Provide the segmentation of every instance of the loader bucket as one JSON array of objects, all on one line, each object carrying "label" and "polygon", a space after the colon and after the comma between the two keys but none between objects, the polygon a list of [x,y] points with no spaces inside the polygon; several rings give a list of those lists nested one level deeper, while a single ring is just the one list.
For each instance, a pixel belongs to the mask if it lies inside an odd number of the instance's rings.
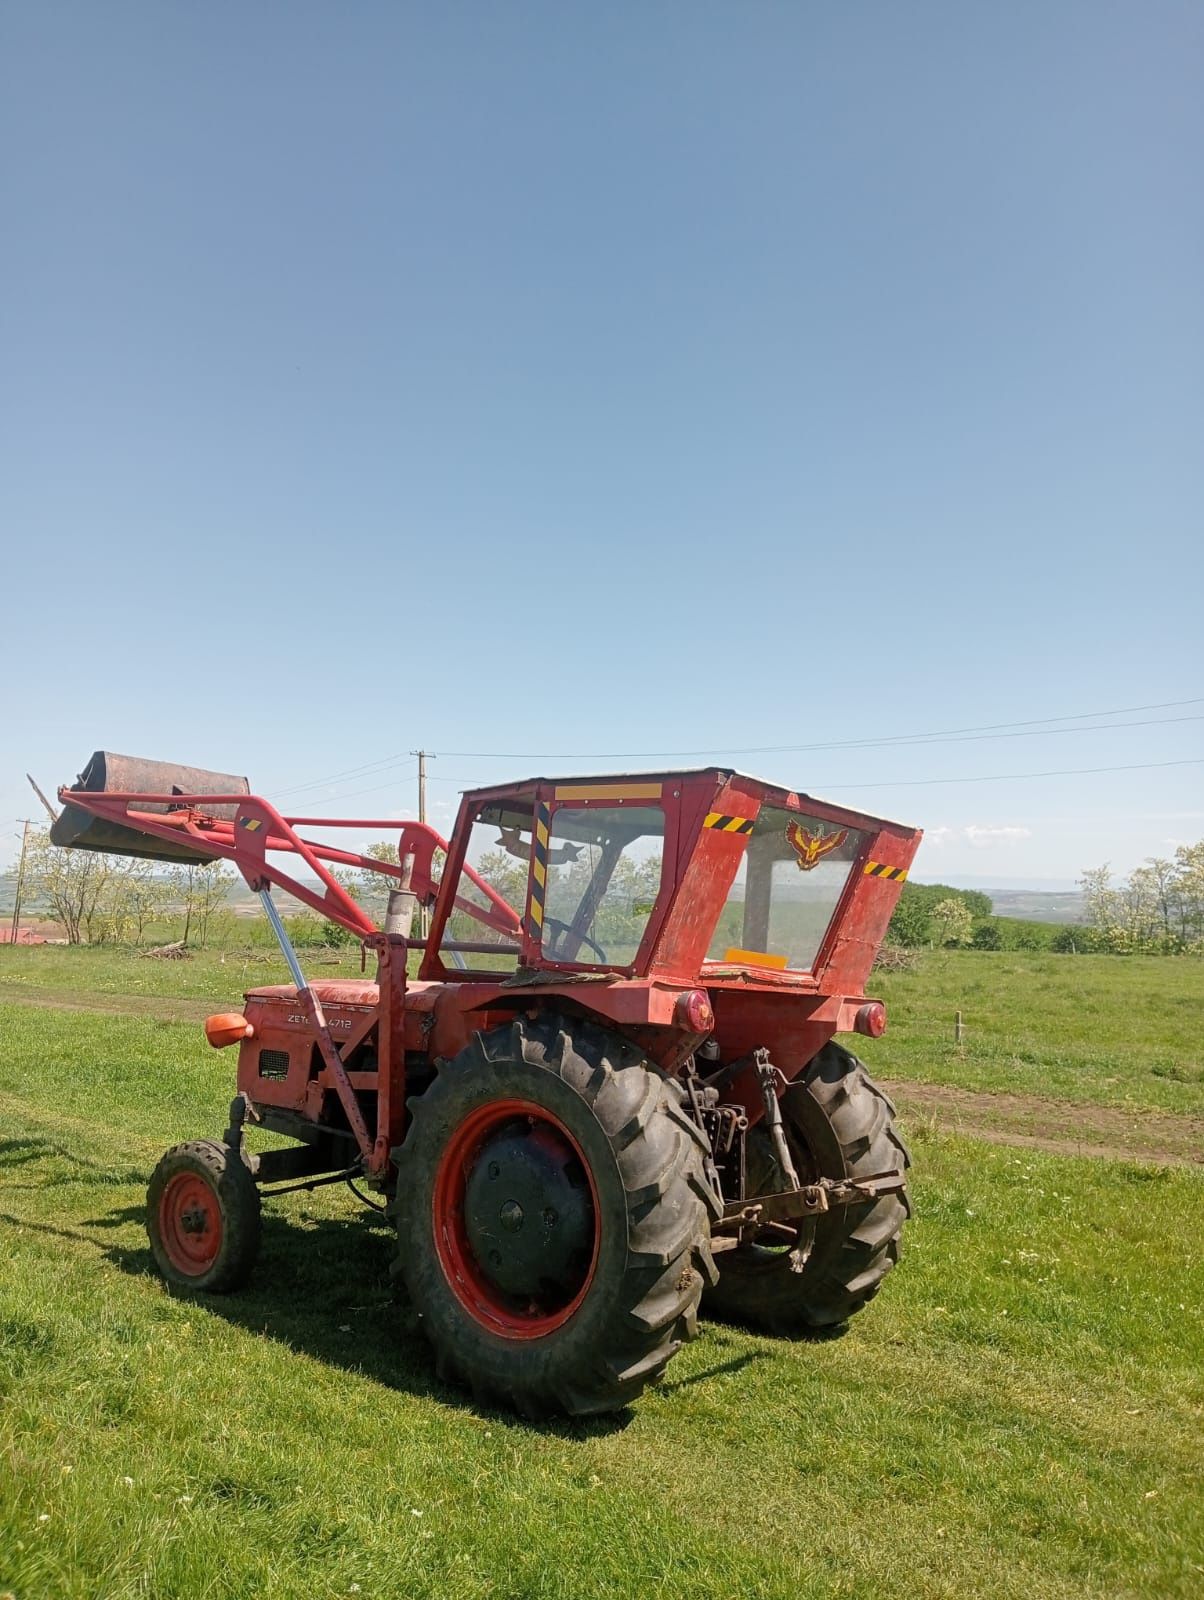
[{"label": "loader bucket", "polygon": [[[74,787],[91,793],[149,793],[169,795],[249,794],[247,778],[100,751],[93,754]],[[161,840],[91,814],[68,802],[50,830],[51,842],[57,846],[98,851],[173,863],[207,863],[218,858],[185,844]],[[237,807],[228,804],[205,807],[213,815],[232,820]],[[167,802],[141,804],[140,810],[166,813],[174,808]]]}]

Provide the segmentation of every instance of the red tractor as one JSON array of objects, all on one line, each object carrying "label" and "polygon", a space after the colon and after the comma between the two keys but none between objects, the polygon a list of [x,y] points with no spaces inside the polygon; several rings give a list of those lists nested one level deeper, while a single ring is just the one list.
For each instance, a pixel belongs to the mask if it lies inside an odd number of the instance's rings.
[{"label": "red tractor", "polygon": [[[874,1295],[896,1259],[909,1204],[893,1106],[836,1034],[882,1035],[885,1009],[864,990],[921,833],[723,769],[526,781],[466,792],[450,842],[424,823],[283,816],[239,778],[97,753],[63,800],[55,842],[175,861],[232,860],[264,903],[294,982],[248,991],[243,1009],[207,1020],[210,1043],[238,1046],[238,1091],[224,1138],[178,1144],[162,1158],[149,1184],[148,1233],[158,1266],[170,1283],[212,1293],[234,1289],[253,1268],[262,1192],[359,1178],[384,1196],[397,1233],[397,1269],[443,1373],[527,1414],[608,1412],[631,1402],[694,1333],[699,1305],[785,1336],[839,1326]],[[270,893],[275,885],[360,937],[376,964],[375,980],[307,982]],[[395,858],[386,862],[302,837],[299,827],[399,833]],[[380,929],[333,875],[338,866],[383,875],[391,892]],[[248,1121],[298,1143],[253,1155],[243,1139]],[[430,935],[410,937],[420,907]]]}]

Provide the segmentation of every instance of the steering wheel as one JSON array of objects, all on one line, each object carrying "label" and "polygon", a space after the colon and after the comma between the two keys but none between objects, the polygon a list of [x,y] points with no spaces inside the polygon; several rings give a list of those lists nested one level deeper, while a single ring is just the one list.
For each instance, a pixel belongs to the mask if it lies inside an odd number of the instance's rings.
[{"label": "steering wheel", "polygon": [[[545,916],[543,926],[545,930],[551,929],[554,933],[553,946],[559,943],[562,936],[575,937],[586,945],[595,953],[602,964],[608,964],[608,956],[604,949],[592,938],[583,932],[577,932],[561,920],[553,917]],[[548,952],[554,960],[558,958],[555,947]]]}]

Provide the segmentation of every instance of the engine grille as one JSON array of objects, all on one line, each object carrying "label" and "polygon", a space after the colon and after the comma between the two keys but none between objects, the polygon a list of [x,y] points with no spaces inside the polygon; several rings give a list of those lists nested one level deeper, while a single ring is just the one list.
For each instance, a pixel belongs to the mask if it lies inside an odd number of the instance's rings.
[{"label": "engine grille", "polygon": [[258,1058],[258,1074],[261,1079],[281,1080],[287,1077],[290,1063],[289,1052],[265,1048],[260,1050]]}]

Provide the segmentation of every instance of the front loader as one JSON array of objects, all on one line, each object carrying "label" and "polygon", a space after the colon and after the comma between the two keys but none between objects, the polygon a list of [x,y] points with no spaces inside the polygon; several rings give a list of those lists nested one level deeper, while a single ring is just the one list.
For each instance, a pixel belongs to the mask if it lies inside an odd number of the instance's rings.
[{"label": "front loader", "polygon": [[[784,1336],[838,1327],[872,1298],[895,1261],[909,1205],[893,1107],[837,1034],[882,1035],[886,1017],[865,985],[921,833],[724,769],[528,780],[466,792],[450,841],[423,822],[286,816],[237,778],[97,752],[75,786],[63,789],[54,842],[174,861],[230,860],[263,902],[293,981],[248,991],[241,1009],[208,1018],[209,1042],[238,1048],[237,1092],[225,1134],[177,1145],[162,1158],[149,1184],[147,1227],[156,1263],[173,1285],[212,1293],[236,1289],[255,1264],[261,1196],[313,1183],[358,1180],[380,1193],[397,1232],[396,1268],[443,1374],[525,1414],[610,1412],[631,1402],[694,1333],[699,1306]],[[271,894],[275,886],[360,937],[376,977],[311,983],[304,974]],[[396,861],[384,861],[303,836],[310,827],[395,835]],[[335,866],[380,874],[390,891],[382,927],[336,881]],[[291,1137],[292,1146],[253,1154],[244,1136],[248,1123]],[[416,907],[428,909],[429,937],[413,938]]]}]

